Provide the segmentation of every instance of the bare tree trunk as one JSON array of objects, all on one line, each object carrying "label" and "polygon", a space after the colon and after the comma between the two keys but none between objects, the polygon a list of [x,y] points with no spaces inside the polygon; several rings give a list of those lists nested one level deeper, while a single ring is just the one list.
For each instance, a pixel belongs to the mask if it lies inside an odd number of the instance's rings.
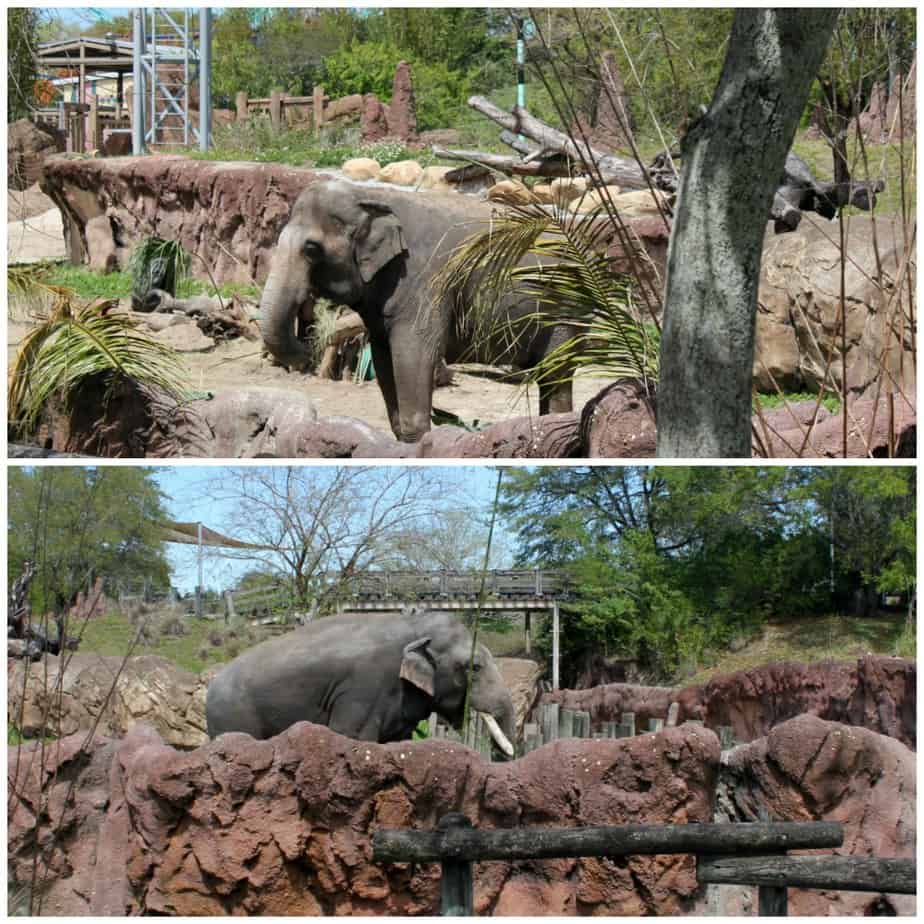
[{"label": "bare tree trunk", "polygon": [[658,418],[658,455],[664,457],[749,457],[754,338],[761,253],[767,218],[811,84],[821,65],[839,13],[838,9],[748,9],[736,10],[724,67],[709,110],[685,137],[679,198],[668,254]]}]

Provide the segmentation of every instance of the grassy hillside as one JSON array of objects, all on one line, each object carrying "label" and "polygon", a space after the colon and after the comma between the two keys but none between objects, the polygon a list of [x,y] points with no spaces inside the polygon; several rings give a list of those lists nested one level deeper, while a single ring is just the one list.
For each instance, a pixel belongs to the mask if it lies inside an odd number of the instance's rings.
[{"label": "grassy hillside", "polygon": [[690,677],[683,680],[684,684],[703,683],[719,673],[727,673],[782,661],[814,662],[826,660],[854,660],[865,654],[916,657],[914,637],[905,632],[905,614],[901,612],[884,612],[871,618],[840,617],[835,615],[766,623],[759,634],[745,641],[738,651],[726,651],[711,665],[702,667]]}]

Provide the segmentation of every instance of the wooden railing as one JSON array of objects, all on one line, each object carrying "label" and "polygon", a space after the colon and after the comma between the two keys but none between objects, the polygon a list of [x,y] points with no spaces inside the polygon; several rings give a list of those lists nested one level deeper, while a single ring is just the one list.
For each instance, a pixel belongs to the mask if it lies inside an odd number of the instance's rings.
[{"label": "wooden railing", "polygon": [[671,854],[694,855],[697,860],[697,877],[700,882],[758,885],[758,914],[762,916],[786,916],[788,887],[851,890],[912,894],[916,893],[915,860],[833,856],[783,856],[789,850],[836,848],[843,844],[843,825],[832,822],[790,822],[666,825],[628,825],[573,828],[526,828],[475,830],[465,815],[453,812],[442,817],[435,830],[380,830],[373,835],[373,863],[441,862],[441,915],[445,916],[473,916],[473,861],[514,860]]}]

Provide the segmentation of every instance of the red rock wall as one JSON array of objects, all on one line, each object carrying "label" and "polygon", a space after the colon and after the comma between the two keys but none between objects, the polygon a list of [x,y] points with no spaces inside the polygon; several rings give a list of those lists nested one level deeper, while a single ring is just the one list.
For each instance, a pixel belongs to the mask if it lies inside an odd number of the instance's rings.
[{"label": "red rock wall", "polygon": [[[491,764],[456,743],[437,741],[380,745],[352,741],[319,726],[302,723],[268,742],[230,734],[186,754],[169,747],[147,726],[136,726],[124,740],[96,740],[84,758],[78,752],[85,735],[64,738],[47,748],[45,773],[40,771],[36,744],[9,752],[12,801],[9,816],[9,861],[15,882],[29,882],[35,850],[37,816],[43,819],[37,835],[50,867],[42,913],[58,915],[201,914],[437,914],[439,903],[439,866],[371,863],[371,834],[379,828],[432,828],[447,811],[463,811],[481,828],[711,821],[719,757],[718,741],[710,731],[693,725],[626,740],[556,742],[508,764]],[[474,871],[476,912],[481,915],[684,914],[701,894],[690,856],[478,863]]]},{"label": "red rock wall", "polygon": [[208,280],[210,271],[217,282],[264,280],[268,272],[271,253],[297,196],[316,175],[315,171],[276,164],[231,163],[196,160],[177,155],[158,156],[92,159],[49,158],[44,166],[41,188],[63,212],[68,256],[73,263],[100,262],[100,255],[89,251],[102,245],[87,241],[86,226],[94,217],[107,216],[114,233],[107,245],[115,250],[116,261],[123,266],[131,248],[142,236],[155,234],[181,243],[186,250],[203,258],[192,261],[191,273]]},{"label": "red rock wall", "polygon": [[[848,726],[805,715],[776,726],[767,737],[734,749],[723,757],[716,822],[761,821],[759,808],[773,821],[835,821],[844,824],[844,846],[833,851],[837,855],[906,858],[915,857],[916,755],[898,740],[861,728]],[[789,889],[789,912],[790,916],[914,914],[915,896],[837,891]],[[719,914],[752,916],[756,911],[756,888],[721,887]]]},{"label": "red rock wall", "polygon": [[680,689],[609,684],[584,690],[563,690],[542,695],[540,702],[559,702],[564,708],[590,711],[593,725],[606,721],[618,721],[623,711],[635,711],[637,727],[644,728],[649,718],[665,718],[670,703],[675,700],[680,704],[679,721],[699,719],[716,732],[720,726],[732,726],[737,741],[751,741],[768,733],[775,725],[802,714],[862,727],[896,738],[914,750],[916,746],[916,663],[907,659],[866,656],[856,662],[776,663],[749,670],[717,676],[705,684]]}]

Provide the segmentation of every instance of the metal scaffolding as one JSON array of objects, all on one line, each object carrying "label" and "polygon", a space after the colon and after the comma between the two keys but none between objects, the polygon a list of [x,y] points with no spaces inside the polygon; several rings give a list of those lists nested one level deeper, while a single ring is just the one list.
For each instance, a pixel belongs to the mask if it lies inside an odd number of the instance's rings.
[{"label": "metal scaffolding", "polygon": [[[164,8],[133,9],[134,90],[133,95],[133,154],[142,154],[145,148],[169,145],[187,145],[196,140],[201,150],[208,150],[211,134],[211,96],[210,92],[211,48],[211,8],[199,8],[197,31],[195,27],[196,15],[192,9]],[[198,86],[199,126],[190,118],[192,89]]]}]

